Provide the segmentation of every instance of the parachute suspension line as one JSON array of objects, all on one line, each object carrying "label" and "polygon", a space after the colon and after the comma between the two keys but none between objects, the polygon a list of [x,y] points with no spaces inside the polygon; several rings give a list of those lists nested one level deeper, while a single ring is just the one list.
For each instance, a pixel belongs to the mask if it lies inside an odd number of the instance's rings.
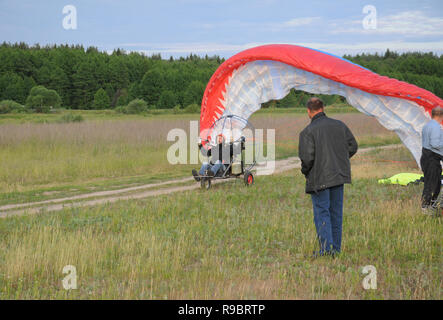
[{"label": "parachute suspension line", "polygon": [[[362,91],[358,88],[350,87],[310,72],[293,67],[277,61],[266,60],[249,62],[234,72],[227,87],[225,96],[227,105],[222,116],[237,115],[246,119],[254,112],[261,108],[262,104],[271,100],[277,100],[286,96],[292,89],[299,90],[315,94],[335,94],[345,97],[349,104],[367,115],[375,117],[386,129],[395,131],[411,152],[419,164],[420,136],[421,128],[429,117],[423,108],[419,107],[415,102],[398,98],[378,95]],[[398,113],[403,114],[401,118]]]},{"label": "parachute suspension line", "polygon": [[[365,114],[376,118],[382,126],[397,133],[402,141],[414,156],[418,164],[421,151],[421,129],[430,118],[431,109],[443,105],[443,100],[425,89],[394,79],[382,76],[339,57],[301,46],[279,44],[281,45],[267,45],[245,50],[231,57],[220,66],[211,78],[204,93],[200,118],[200,136],[217,120],[230,115],[234,115],[247,120],[254,112],[261,108],[261,104],[271,100],[281,99],[289,93],[291,88],[315,94],[335,94],[345,97],[348,103]],[[224,110],[220,116],[221,106]]]}]

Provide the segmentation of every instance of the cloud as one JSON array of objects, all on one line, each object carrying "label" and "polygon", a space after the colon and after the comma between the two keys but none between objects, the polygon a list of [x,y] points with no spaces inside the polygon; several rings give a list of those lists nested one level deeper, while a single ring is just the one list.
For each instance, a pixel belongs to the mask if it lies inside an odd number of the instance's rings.
[{"label": "cloud", "polygon": [[262,44],[260,43],[234,44],[208,43],[122,43],[117,46],[123,48],[133,48],[132,51],[142,52],[146,54],[159,53],[191,53],[200,54],[213,53],[227,51],[240,51],[257,46]]},{"label": "cloud", "polygon": [[377,16],[377,28],[373,29],[365,30],[362,25],[362,20],[342,21],[336,21],[331,24],[333,28],[330,32],[334,34],[347,33],[379,34],[388,35],[423,36],[438,36],[443,35],[443,17],[430,17],[421,11],[417,10],[415,11],[405,11],[395,14],[383,16]]},{"label": "cloud", "polygon": [[[176,56],[183,56],[191,53],[203,55],[206,54],[216,54],[227,57],[246,49],[261,45],[270,44],[265,42],[261,43],[227,44],[221,43],[133,43],[119,44],[118,47],[131,51],[135,51],[149,55],[156,53],[160,53],[163,57]],[[399,52],[422,51],[428,52],[433,51],[434,53],[443,54],[443,40],[441,41],[415,42],[409,41],[383,41],[375,42],[343,43],[338,42],[330,43],[310,42],[302,43],[291,43],[293,44],[325,51],[338,55],[364,53],[384,52],[388,49]]]},{"label": "cloud", "polygon": [[243,30],[247,29],[251,30],[255,30],[259,29],[264,30],[281,31],[285,29],[293,29],[302,26],[310,25],[322,20],[320,17],[302,17],[280,22],[261,22],[230,20],[226,20],[218,22],[203,22],[195,23],[191,24],[192,27],[200,29],[228,29]]},{"label": "cloud", "polygon": [[286,21],[279,25],[282,27],[289,28],[302,26],[307,25],[309,25],[316,22],[320,20],[320,17],[306,17],[302,18],[296,18]]},{"label": "cloud", "polygon": [[337,54],[366,53],[384,52],[388,49],[399,52],[409,52],[418,51],[427,52],[431,51],[435,53],[443,54],[443,40],[441,41],[414,42],[410,41],[382,41],[376,42],[346,43],[305,43],[300,45],[326,51]]},{"label": "cloud", "polygon": [[321,17],[298,17],[300,18],[296,18],[289,20],[281,22],[270,22],[262,24],[260,24],[260,26],[266,28],[264,29],[270,30],[274,32],[279,32],[288,30],[292,31],[300,27],[305,26],[311,25],[319,21],[321,21]]}]

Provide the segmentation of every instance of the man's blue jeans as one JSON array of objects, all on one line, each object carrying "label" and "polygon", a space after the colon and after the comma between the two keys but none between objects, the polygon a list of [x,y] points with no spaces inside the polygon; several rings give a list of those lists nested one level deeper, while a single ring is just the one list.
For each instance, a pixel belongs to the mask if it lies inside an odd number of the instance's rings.
[{"label": "man's blue jeans", "polygon": [[212,165],[208,163],[203,163],[199,172],[199,175],[203,176],[204,174],[205,176],[205,172],[209,167],[214,174],[215,175],[216,175],[220,168],[224,167],[224,166],[220,160],[217,160],[215,164]]},{"label": "man's blue jeans", "polygon": [[342,228],[343,206],[343,185],[340,185],[323,190],[311,194],[314,214],[314,222],[316,227],[318,239],[320,244],[320,254],[339,253],[341,249]]}]

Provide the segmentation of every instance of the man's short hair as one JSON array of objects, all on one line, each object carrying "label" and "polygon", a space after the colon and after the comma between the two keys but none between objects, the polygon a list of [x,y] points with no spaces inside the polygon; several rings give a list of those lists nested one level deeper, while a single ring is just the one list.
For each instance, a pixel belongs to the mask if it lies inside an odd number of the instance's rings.
[{"label": "man's short hair", "polygon": [[439,106],[438,106],[434,108],[433,107],[431,114],[433,119],[435,117],[439,117],[443,116],[443,108]]},{"label": "man's short hair", "polygon": [[316,111],[320,110],[324,108],[324,105],[322,100],[316,97],[313,97],[309,99],[307,103],[307,108],[311,111]]}]

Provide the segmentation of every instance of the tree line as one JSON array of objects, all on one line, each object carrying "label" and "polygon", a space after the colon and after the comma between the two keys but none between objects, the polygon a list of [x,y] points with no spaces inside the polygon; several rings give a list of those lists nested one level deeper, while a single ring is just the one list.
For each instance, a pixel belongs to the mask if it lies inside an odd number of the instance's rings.
[{"label": "tree line", "polygon": [[354,56],[344,56],[344,58],[361,65],[376,73],[383,75],[413,84],[425,89],[433,93],[443,99],[443,55],[439,56],[431,52],[426,53],[420,52],[414,52],[399,54],[388,49],[383,55],[375,54],[362,54]]},{"label": "tree line", "polygon": [[224,60],[217,56],[207,57],[200,57],[192,54],[185,58],[162,60],[159,54],[148,56],[135,52],[128,53],[119,49],[115,50],[110,54],[100,51],[94,47],[85,48],[80,45],[29,46],[24,43],[9,44],[4,42],[0,47],[0,100],[12,100],[21,104],[25,104],[32,88],[38,85],[57,92],[61,99],[61,105],[66,108],[77,109],[89,109],[112,108],[125,105],[134,99],[143,99],[149,108],[172,108],[176,106],[185,107],[191,104],[200,104],[206,84],[216,69]]},{"label": "tree line", "polygon": [[[177,59],[162,60],[159,54],[149,56],[135,52],[126,52],[120,49],[115,50],[111,53],[103,52],[94,47],[85,48],[79,45],[30,46],[24,43],[2,43],[0,47],[0,101],[7,100],[10,106],[25,105],[38,112],[46,112],[48,103],[53,107],[61,107],[73,109],[97,109],[120,108],[135,100],[137,107],[130,110],[136,110],[142,104],[151,109],[184,108],[200,104],[207,83],[217,68],[224,60],[218,56],[202,57],[193,54]],[[408,53],[400,54],[387,50],[384,55],[372,54],[365,54],[343,57],[377,73],[415,84],[430,91],[443,98],[443,55],[439,56],[432,53]],[[290,94],[282,100],[269,102],[264,106],[284,107],[303,106],[310,95],[306,93],[292,90]],[[325,103],[330,104],[345,102],[341,96],[324,96]]]},{"label": "tree line", "polygon": [[[376,73],[410,83],[414,84],[431,92],[443,99],[443,55],[437,55],[431,52],[427,53],[419,52],[410,52],[400,54],[387,49],[384,54],[358,54],[354,56],[348,55],[343,56],[343,58],[360,65]],[[267,102],[266,106],[284,107],[297,106],[305,106],[306,102],[312,95],[305,92],[292,90],[283,100]],[[334,95],[319,95],[327,105],[345,103],[345,98]]]}]

